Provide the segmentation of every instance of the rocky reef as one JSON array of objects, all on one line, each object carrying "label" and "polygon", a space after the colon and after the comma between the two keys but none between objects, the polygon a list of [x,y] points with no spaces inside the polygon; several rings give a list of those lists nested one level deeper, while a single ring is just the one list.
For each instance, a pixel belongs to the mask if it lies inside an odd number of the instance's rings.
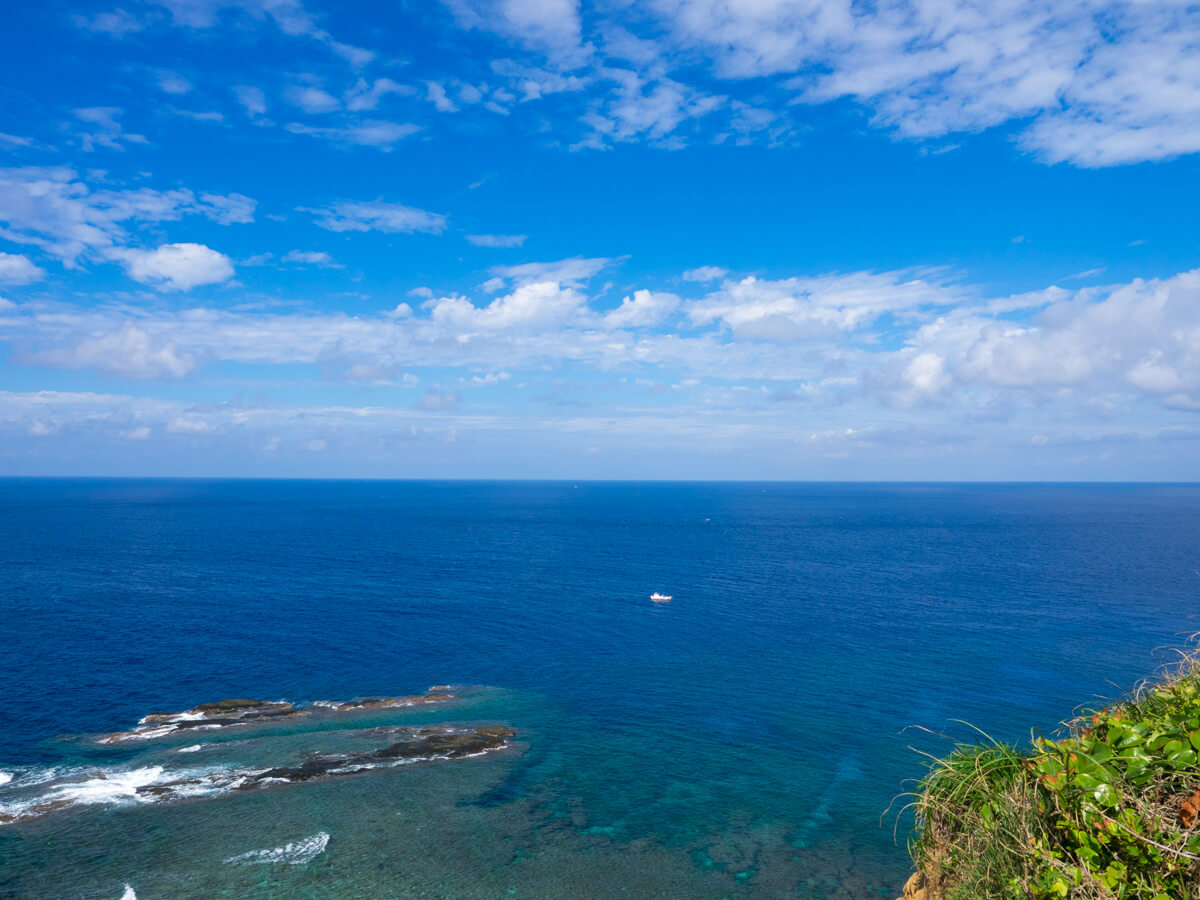
[{"label": "rocky reef", "polygon": [[201,704],[187,711],[176,713],[152,713],[139,720],[136,727],[128,731],[105,734],[97,738],[100,743],[118,743],[131,740],[157,738],[187,730],[202,729],[214,729],[278,719],[309,715],[308,711],[298,709],[291,703],[284,701],[268,701],[248,699],[227,699],[214,702]]},{"label": "rocky reef", "polygon": [[[420,727],[388,726],[370,729],[338,729],[315,732],[344,742],[345,738],[376,745],[370,749],[341,752],[308,752],[296,758],[294,750],[280,749],[279,739],[269,737],[251,742],[266,754],[265,766],[232,765],[218,758],[206,765],[179,767],[162,763],[160,754],[152,765],[93,767],[48,778],[33,772],[27,784],[21,777],[6,786],[5,796],[0,797],[0,825],[29,820],[74,807],[100,803],[118,805],[171,802],[361,774],[411,763],[461,759],[504,749],[516,732],[505,725],[462,726],[446,725]],[[223,715],[230,710],[261,712],[264,705],[256,701],[224,701],[219,704],[206,704],[196,710],[212,709]],[[282,710],[267,717],[290,715]],[[209,745],[219,754],[222,745]]]},{"label": "rocky reef", "polygon": [[303,709],[287,701],[272,701],[252,699],[228,699],[201,704],[189,710],[175,713],[153,713],[141,718],[133,729],[101,735],[97,739],[99,743],[110,744],[158,738],[193,730],[212,730],[312,715],[314,711],[336,712],[395,709],[441,703],[457,699],[450,686],[437,684],[424,694],[398,697],[373,697],[344,701],[315,701]]},{"label": "rocky reef", "polygon": [[371,697],[347,701],[315,701],[312,705],[316,707],[338,711],[384,709],[401,708],[439,703],[457,699],[450,686],[438,685],[432,687],[424,694],[399,697]]},{"label": "rocky reef", "polygon": [[504,747],[507,738],[516,734],[513,730],[504,726],[484,726],[468,731],[463,731],[449,728],[423,728],[417,731],[404,730],[405,738],[380,749],[354,754],[312,755],[298,766],[272,768],[255,775],[239,786],[240,789],[255,788],[275,781],[302,782],[334,775],[355,774],[385,765],[414,760],[452,759],[476,755]]}]

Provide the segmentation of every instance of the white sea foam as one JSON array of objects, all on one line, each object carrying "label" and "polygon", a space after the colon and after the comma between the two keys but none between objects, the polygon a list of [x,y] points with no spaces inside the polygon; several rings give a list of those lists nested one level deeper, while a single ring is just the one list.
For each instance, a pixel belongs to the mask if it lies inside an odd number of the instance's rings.
[{"label": "white sea foam", "polygon": [[11,773],[4,771],[0,771],[0,785],[6,784],[12,781],[13,777]]},{"label": "white sea foam", "polygon": [[138,789],[155,785],[161,781],[164,770],[162,766],[150,766],[126,771],[97,772],[95,776],[84,781],[60,785],[47,792],[47,799],[51,801],[66,801],[77,804],[144,802],[148,798],[137,795]]},{"label": "white sea foam", "polygon": [[175,752],[182,753],[193,753],[207,748],[212,745],[206,744],[196,744],[178,748]]},{"label": "white sea foam", "polygon": [[133,888],[129,884],[125,884],[123,893],[122,894],[120,900],[137,900],[137,896]]},{"label": "white sea foam", "polygon": [[[16,796],[9,802],[0,804],[0,821],[15,821],[44,814],[64,807],[101,804],[116,805],[144,804],[220,794],[238,788],[254,772],[225,769],[197,769],[169,770],[160,765],[126,770],[73,769],[57,773],[60,777],[43,789]],[[40,781],[20,779],[13,785],[18,789],[39,786],[49,780],[43,777]]]},{"label": "white sea foam", "polygon": [[224,862],[235,864],[284,863],[294,865],[304,865],[325,851],[330,835],[325,832],[319,832],[311,837],[288,843],[280,847],[251,851],[227,858]]}]

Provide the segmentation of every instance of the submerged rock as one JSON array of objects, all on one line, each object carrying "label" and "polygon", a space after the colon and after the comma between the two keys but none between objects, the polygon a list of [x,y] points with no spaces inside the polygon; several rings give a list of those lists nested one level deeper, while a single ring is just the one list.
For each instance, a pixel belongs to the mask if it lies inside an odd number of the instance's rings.
[{"label": "submerged rock", "polygon": [[347,701],[317,701],[312,705],[336,711],[347,711],[363,709],[378,709],[399,708],[443,702],[458,699],[449,685],[434,685],[426,694],[397,697],[371,697]]},{"label": "submerged rock", "polygon": [[407,732],[413,736],[380,749],[359,753],[336,755],[314,755],[298,766],[273,768],[254,776],[241,785],[241,790],[262,786],[264,782],[278,781],[301,782],[332,775],[352,774],[407,760],[460,758],[475,755],[504,747],[507,739],[516,733],[506,726],[484,726],[467,732],[447,728],[439,729],[428,728]]}]

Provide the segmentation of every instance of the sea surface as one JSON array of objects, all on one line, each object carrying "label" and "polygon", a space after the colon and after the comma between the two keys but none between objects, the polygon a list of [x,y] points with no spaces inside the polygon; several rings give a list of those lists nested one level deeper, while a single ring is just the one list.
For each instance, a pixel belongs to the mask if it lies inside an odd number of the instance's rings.
[{"label": "sea surface", "polygon": [[[0,819],[0,898],[609,898],[896,897],[907,873],[905,793],[924,769],[920,751],[943,753],[975,726],[1002,741],[1051,732],[1078,707],[1118,695],[1164,664],[1200,625],[1200,486],[703,484],[121,480],[0,480]],[[457,758],[409,760],[310,780],[262,779],[270,767],[357,756],[426,727],[465,734],[484,724],[516,730],[501,748]],[[103,743],[95,736],[132,729],[146,714],[184,711],[225,697],[289,701],[311,715]],[[336,712],[312,702],[419,695],[435,684],[455,698],[389,709]],[[674,595],[669,605],[649,602],[654,590]]]}]

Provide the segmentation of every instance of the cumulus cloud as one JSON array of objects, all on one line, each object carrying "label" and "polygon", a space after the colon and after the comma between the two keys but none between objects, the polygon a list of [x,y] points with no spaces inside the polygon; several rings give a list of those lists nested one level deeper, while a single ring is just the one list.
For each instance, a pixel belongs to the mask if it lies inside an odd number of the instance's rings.
[{"label": "cumulus cloud", "polygon": [[553,281],[525,283],[509,294],[495,300],[480,309],[463,297],[441,298],[430,302],[430,316],[435,323],[449,327],[466,337],[477,331],[505,331],[512,330],[533,331],[550,329],[562,324],[583,310],[586,300],[583,294],[572,288],[565,288]]},{"label": "cumulus cloud", "polygon": [[681,276],[685,281],[698,282],[705,282],[719,280],[723,278],[728,274],[728,270],[717,266],[702,266],[697,268],[686,270]]},{"label": "cumulus cloud", "polygon": [[925,327],[914,337],[914,345],[934,348],[956,361],[960,378],[1006,387],[1045,388],[1110,386],[1132,388],[1145,394],[1186,399],[1200,395],[1200,269],[1159,280],[1137,281],[1102,292],[1088,289],[1046,305],[1028,324],[1004,323],[968,318],[956,328]]},{"label": "cumulus cloud", "polygon": [[188,290],[195,287],[227,281],[234,276],[234,267],[229,257],[204,245],[193,243],[164,244],[152,250],[118,248],[110,251],[110,256],[122,263],[130,277],[137,281],[155,286],[162,290]]},{"label": "cumulus cloud", "polygon": [[19,285],[27,284],[44,278],[45,272],[23,255],[0,252],[0,284]]},{"label": "cumulus cloud", "polygon": [[127,323],[114,332],[82,339],[74,346],[43,351],[34,355],[31,361],[50,367],[74,369],[92,368],[107,374],[141,379],[180,378],[192,370],[196,364],[193,357],[180,351],[174,343],[152,335],[139,327]]},{"label": "cumulus cloud", "polygon": [[[505,372],[515,381],[567,366],[611,373],[644,372],[656,391],[694,390],[705,409],[760,410],[761,414],[782,415],[790,405],[772,401],[803,398],[805,410],[902,409],[914,416],[935,409],[941,425],[954,421],[1004,421],[1022,411],[1046,409],[1044,419],[1027,419],[1027,434],[1056,434],[1054,423],[1116,417],[1137,408],[1191,417],[1200,405],[1200,271],[1118,285],[988,298],[980,288],[960,285],[936,272],[866,272],[767,280],[727,278],[717,289],[695,299],[640,288],[605,313],[598,310],[600,299],[584,272],[598,273],[598,263],[579,259],[508,268],[500,295],[486,302],[420,291],[423,302],[373,314],[248,309],[140,309],[39,302],[9,308],[0,322],[0,338],[10,343],[17,363],[89,369],[135,377],[182,377],[204,359],[256,365],[312,365],[325,377],[371,384],[415,381],[423,367],[443,380],[447,370],[459,369],[461,385],[489,383],[478,372]],[[531,277],[557,269],[561,279]]]},{"label": "cumulus cloud", "polygon": [[318,226],[334,232],[357,232],[378,231],[390,233],[440,233],[445,229],[447,221],[445,216],[396,203],[340,201],[325,209],[299,208],[299,211],[312,213]]},{"label": "cumulus cloud", "polygon": [[700,325],[719,322],[741,338],[790,341],[801,338],[855,330],[871,324],[884,314],[929,307],[950,306],[963,300],[967,294],[961,289],[935,278],[938,273],[897,271],[881,273],[865,272],[779,280],[761,280],[752,276],[725,284],[703,300],[690,304],[687,311],[693,322]]},{"label": "cumulus cloud", "polygon": [[682,305],[680,298],[674,294],[663,292],[652,292],[648,290],[638,290],[632,297],[626,296],[619,307],[608,313],[604,318],[605,324],[612,328],[644,327],[658,325]]}]

